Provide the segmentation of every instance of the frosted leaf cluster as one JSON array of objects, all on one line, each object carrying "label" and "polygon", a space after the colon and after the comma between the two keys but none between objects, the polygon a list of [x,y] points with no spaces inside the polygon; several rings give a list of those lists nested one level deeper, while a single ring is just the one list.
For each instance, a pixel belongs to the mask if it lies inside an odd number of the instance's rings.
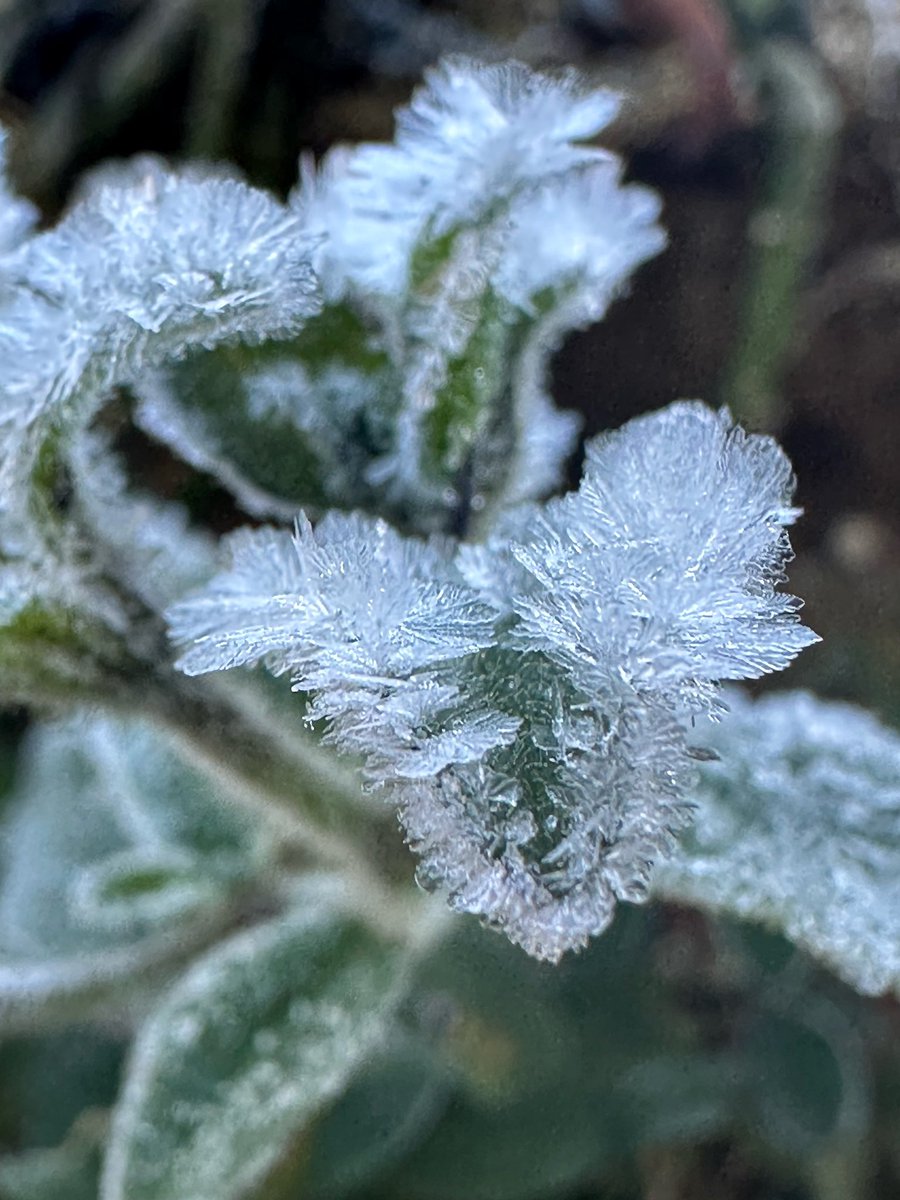
[{"label": "frosted leaf cluster", "polygon": [[653,862],[671,849],[674,833],[690,821],[693,757],[686,735],[686,718],[716,710],[716,680],[753,677],[780,668],[816,637],[797,622],[797,601],[776,591],[790,549],[784,529],[793,519],[791,467],[773,440],[736,430],[728,414],[683,402],[591,443],[580,490],[555,501],[509,510],[485,545],[407,539],[374,518],[331,514],[314,529],[302,516],[294,535],[269,529],[240,532],[231,539],[232,566],[170,611],[172,637],[187,647],[179,665],[191,674],[262,662],[312,696],[308,717],[328,722],[330,740],[363,758],[370,778],[398,808],[410,842],[422,858],[420,879],[447,891],[454,909],[477,913],[537,957],[555,960],[607,926],[617,900],[643,897]]},{"label": "frosted leaf cluster", "polygon": [[[433,70],[398,117],[395,142],[333,149],[316,169],[306,161],[291,206],[303,228],[318,241],[313,260],[326,305],[297,338],[254,359],[219,354],[212,365],[201,358],[139,380],[139,422],[155,436],[166,440],[188,461],[214,472],[252,514],[282,516],[298,507],[365,509],[415,532],[447,531],[465,525],[470,509],[545,494],[559,483],[560,466],[574,446],[577,420],[557,414],[541,388],[547,359],[563,332],[602,315],[637,265],[663,247],[658,200],[646,189],[622,185],[620,160],[583,140],[594,137],[617,111],[618,97],[586,86],[573,72],[540,75],[519,64],[488,65],[450,57]],[[268,446],[268,461],[286,459],[269,472],[260,467],[260,445]],[[203,400],[226,391],[228,408]],[[541,441],[542,453],[529,455],[527,437]]]},{"label": "frosted leaf cluster", "polygon": [[[171,168],[149,156],[96,172],[56,227],[35,233],[33,208],[0,183],[0,610],[15,653],[16,695],[28,692],[28,644],[19,644],[26,610],[123,635],[132,613],[116,599],[124,586],[152,610],[169,600],[165,578],[186,585],[190,571],[178,546],[183,516],[135,495],[88,427],[112,395],[133,399],[135,421],[194,467],[213,474],[251,515],[289,519],[302,507],[318,515],[330,508],[371,512],[412,533],[458,533],[509,505],[553,490],[577,434],[577,418],[557,411],[542,387],[547,358],[565,329],[601,315],[635,267],[664,244],[655,196],[622,182],[618,158],[585,142],[615,114],[617,97],[588,87],[572,71],[543,76],[519,64],[487,65],[452,57],[433,70],[397,119],[396,143],[334,150],[315,171],[307,164],[295,196],[286,205],[217,168]],[[128,539],[145,519],[150,531]]]},{"label": "frosted leaf cluster", "polygon": [[[320,307],[311,263],[313,243],[291,210],[241,182],[190,170],[175,172],[148,158],[132,168],[99,179],[54,229],[28,236],[32,210],[7,189],[0,193],[0,556],[0,603],[7,625],[31,606],[45,614],[80,613],[80,619],[120,628],[126,618],[102,578],[114,560],[118,584],[145,576],[180,578],[176,512],[131,497],[120,474],[112,487],[110,471],[84,441],[86,428],[115,385],[127,385],[152,365],[183,354],[192,346],[211,346],[230,339],[256,340],[290,333]],[[138,510],[154,529],[125,546],[125,533],[138,525]],[[168,599],[152,584],[158,603]],[[128,519],[113,497],[129,507]]]},{"label": "frosted leaf cluster", "polygon": [[696,821],[672,860],[662,865],[653,883],[656,894],[770,925],[828,965],[862,993],[875,994],[900,988],[900,737],[866,713],[848,705],[823,702],[806,693],[776,694],[754,701],[731,689],[727,694],[729,714],[703,738],[720,759],[703,764],[696,796]]}]

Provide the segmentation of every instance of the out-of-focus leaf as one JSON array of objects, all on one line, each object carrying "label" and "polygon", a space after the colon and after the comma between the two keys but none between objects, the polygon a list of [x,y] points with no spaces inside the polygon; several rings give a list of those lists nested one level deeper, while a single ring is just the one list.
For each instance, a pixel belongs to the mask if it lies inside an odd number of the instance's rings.
[{"label": "out-of-focus leaf", "polygon": [[657,894],[770,925],[828,965],[859,990],[870,995],[900,987],[900,738],[863,711],[845,705],[822,702],[805,693],[779,693],[754,702],[731,690],[726,697],[731,713],[704,734],[704,743],[717,753],[717,760],[703,763],[696,822],[671,861],[661,864],[653,884]]},{"label": "out-of-focus leaf", "polygon": [[388,1043],[381,1055],[360,1074],[330,1112],[324,1115],[310,1131],[307,1163],[299,1176],[298,1193],[312,1200],[334,1200],[380,1178],[427,1135],[446,1107],[451,1083],[427,1049],[412,1038],[397,1036]]},{"label": "out-of-focus leaf", "polygon": [[185,766],[154,731],[136,721],[118,721],[91,715],[34,728],[23,747],[14,795],[5,816],[0,901],[0,1025],[15,1027],[79,1013],[101,1000],[126,1001],[128,984],[150,977],[209,942],[233,919],[234,905],[260,863],[266,834],[219,799],[205,778]]},{"label": "out-of-focus leaf", "polygon": [[401,966],[400,951],[340,908],[332,888],[324,885],[305,892],[294,911],[268,924],[248,929],[200,959],[174,987],[140,1032],[114,1119],[101,1192],[102,1200],[227,1200],[250,1195],[291,1152],[308,1123],[343,1090],[349,1079],[376,1047],[397,996]]}]

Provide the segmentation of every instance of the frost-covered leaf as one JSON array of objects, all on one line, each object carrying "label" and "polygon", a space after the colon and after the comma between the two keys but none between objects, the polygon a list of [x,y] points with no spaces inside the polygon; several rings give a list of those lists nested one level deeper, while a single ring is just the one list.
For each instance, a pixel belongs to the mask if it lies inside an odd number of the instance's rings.
[{"label": "frost-covered leaf", "polygon": [[867,995],[900,988],[900,737],[863,712],[846,705],[822,702],[805,693],[776,694],[754,702],[731,690],[727,696],[730,713],[701,735],[702,744],[718,753],[718,761],[704,763],[696,795],[697,821],[672,860],[660,867],[653,884],[657,894],[774,926]]},{"label": "frost-covered leaf", "polygon": [[[600,317],[636,266],[663,246],[657,203],[650,193],[623,185],[615,156],[582,142],[595,135],[617,111],[618,97],[590,87],[573,72],[539,74],[518,63],[482,64],[464,58],[445,58],[398,116],[393,146],[366,145],[329,154],[317,176],[307,167],[294,202],[312,229],[326,235],[316,260],[327,303],[354,306],[382,326],[395,382],[383,402],[396,427],[388,446],[376,446],[369,474],[382,490],[382,509],[403,525],[425,531],[457,527],[502,492],[506,502],[527,477],[529,496],[554,479],[572,438],[559,438],[544,448],[549,468],[514,482],[510,466],[518,463],[547,359],[565,330]],[[558,422],[557,434],[574,422]]]},{"label": "frost-covered leaf", "polygon": [[[92,574],[115,580],[154,611],[160,611],[185,590],[203,583],[213,574],[215,563],[215,542],[209,534],[189,526],[187,515],[182,506],[130,488],[123,468],[103,438],[83,434],[72,447],[70,459],[74,488],[73,504],[83,536],[91,538]],[[83,574],[78,581],[84,586]]]},{"label": "frost-covered leaf", "polygon": [[301,1129],[336,1097],[378,1043],[398,993],[399,950],[342,910],[331,889],[308,889],[292,912],[270,923],[244,931],[197,962],[165,998],[140,1032],[114,1120],[101,1191],[102,1200],[236,1200],[253,1192],[289,1150]]},{"label": "frost-covered leaf", "polygon": [[689,705],[702,701],[704,684],[716,679],[749,678],[785,667],[799,651],[818,639],[797,621],[798,600],[777,591],[790,551],[786,528],[798,514],[791,504],[794,482],[789,460],[771,438],[746,434],[733,424],[727,409],[716,414],[698,402],[679,402],[590,442],[580,490],[548,504],[540,517],[530,508],[511,514],[500,534],[483,549],[463,550],[463,560],[500,605],[519,617],[511,637],[519,648],[547,652],[588,692],[609,686],[610,665],[626,659],[632,684],[684,694]]},{"label": "frost-covered leaf", "polygon": [[611,92],[588,88],[573,70],[553,75],[539,74],[518,63],[486,64],[462,57],[447,57],[429,73],[407,108],[398,111],[394,146],[368,145],[332,152],[319,179],[307,179],[295,202],[307,212],[310,227],[329,235],[321,254],[321,273],[327,294],[340,294],[348,285],[389,295],[403,294],[413,252],[425,235],[434,242],[462,227],[481,225],[516,196],[596,161],[599,152],[578,143],[595,135],[616,113],[620,100]]},{"label": "frost-covered leaf", "polygon": [[8,264],[20,292],[1,312],[0,369],[7,421],[24,426],[50,404],[63,404],[82,389],[98,391],[194,344],[213,345],[233,336],[255,340],[290,332],[319,307],[311,265],[312,239],[305,236],[295,215],[265,194],[234,180],[199,180],[158,169],[128,186],[97,188],[53,229],[32,238]]},{"label": "frost-covered leaf", "polygon": [[611,154],[597,151],[591,162],[582,169],[542,185],[535,193],[526,193],[511,211],[510,249],[501,262],[496,285],[501,294],[521,310],[552,314],[553,324],[566,330],[602,318],[609,304],[638,265],[665,247],[665,235],[657,223],[661,207],[655,194],[641,187],[622,187],[620,161]]},{"label": "frost-covered leaf", "polygon": [[72,537],[60,498],[67,486],[70,443],[91,418],[112,387],[197,345],[212,346],[231,339],[255,340],[292,333],[319,307],[311,261],[314,240],[304,235],[296,215],[270,197],[238,181],[169,172],[152,162],[140,179],[132,173],[117,184],[92,189],[55,228],[32,237],[3,261],[6,284],[0,303],[0,428],[4,437],[0,465],[0,541],[19,544],[15,556],[45,567],[66,557]]},{"label": "frost-covered leaf", "polygon": [[373,447],[379,443],[378,417],[385,377],[334,361],[310,370],[303,362],[299,345],[276,343],[262,347],[223,347],[213,352],[194,354],[159,371],[144,374],[135,386],[139,400],[135,419],[152,436],[172,447],[184,461],[215,476],[251,515],[292,518],[300,507],[376,508],[377,500],[367,476]]},{"label": "frost-covered leaf", "polygon": [[139,723],[81,716],[33,730],[24,747],[15,793],[4,818],[0,883],[0,1024],[26,1024],[91,1003],[202,945],[226,923],[234,898],[257,863],[266,837],[217,799],[206,780],[180,763],[157,735]]},{"label": "frost-covered leaf", "polygon": [[175,605],[169,612],[173,639],[190,647],[178,664],[190,675],[266,660],[277,672],[292,671],[303,690],[342,688],[355,700],[368,690],[373,696],[442,660],[462,657],[491,643],[494,615],[461,581],[448,554],[438,545],[401,537],[383,521],[332,513],[315,528],[301,515],[294,535],[271,529],[238,531],[230,540],[231,566],[194,597]]},{"label": "frost-covered leaf", "polygon": [[447,890],[454,909],[478,914],[538,957],[554,960],[607,927],[618,899],[641,900],[654,862],[669,851],[693,809],[686,790],[695,769],[685,733],[686,718],[715,712],[715,682],[780,668],[816,637],[798,623],[796,601],[775,591],[790,549],[784,528],[793,518],[790,465],[772,439],[744,434],[701,404],[677,404],[592,444],[580,491],[543,507],[527,506],[508,514],[486,546],[463,545],[453,560],[446,546],[401,538],[381,521],[329,515],[315,531],[302,521],[294,538],[269,530],[239,533],[232,541],[233,564],[199,593],[169,611],[173,637],[187,646],[179,665],[190,674],[263,661],[314,695],[308,717],[328,721],[330,740],[365,759],[367,775],[398,806],[408,839],[422,858],[420,881]]}]

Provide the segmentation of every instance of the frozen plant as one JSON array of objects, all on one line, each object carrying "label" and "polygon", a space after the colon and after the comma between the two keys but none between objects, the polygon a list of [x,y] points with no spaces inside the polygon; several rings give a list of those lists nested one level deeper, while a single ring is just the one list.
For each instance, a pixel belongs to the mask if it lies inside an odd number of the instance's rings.
[{"label": "frozen plant", "polygon": [[607,926],[616,900],[643,897],[652,865],[689,819],[692,770],[685,728],[691,717],[715,712],[717,680],[751,678],[782,667],[814,637],[797,621],[795,600],[776,591],[788,548],[784,527],[793,519],[791,467],[771,439],[744,435],[729,419],[698,404],[678,404],[589,444],[582,487],[559,500],[509,509],[485,541],[457,546],[402,537],[379,518],[330,514],[314,529],[302,515],[293,534],[266,529],[233,536],[231,566],[169,612],[174,637],[191,646],[177,664],[191,675],[261,662],[313,696],[306,719],[327,723],[327,739],[364,758],[366,775],[398,808],[409,839],[422,858],[421,880],[448,888],[453,907],[481,915],[537,957],[555,960]]},{"label": "frozen plant", "polygon": [[[418,859],[418,880],[538,958],[555,962],[608,927],[619,901],[642,901],[654,885],[669,896],[772,921],[867,991],[897,984],[896,962],[870,947],[845,952],[834,909],[771,865],[775,829],[793,830],[819,795],[852,794],[810,843],[809,866],[833,862],[837,839],[854,843],[844,885],[847,929],[897,932],[869,914],[894,888],[897,843],[889,828],[900,767],[890,736],[862,717],[867,753],[850,753],[854,722],[821,715],[823,737],[805,737],[821,706],[809,698],[780,709],[721,698],[718,685],[781,670],[814,639],[782,585],[794,510],[792,469],[777,444],[698,402],[679,402],[588,443],[580,487],[552,499],[577,441],[577,418],[555,406],[546,389],[547,360],[567,331],[597,320],[664,239],[653,194],[622,181],[620,161],[591,141],[617,111],[617,98],[565,73],[447,59],[399,114],[394,144],[335,149],[317,166],[302,162],[299,186],[285,204],[213,168],[172,169],[148,157],[97,173],[56,227],[38,232],[33,211],[3,183],[0,212],[0,695],[35,711],[5,816],[0,883],[0,1028],[27,1031],[58,1020],[113,1018],[137,1037],[104,1152],[101,1200],[255,1196],[312,1125],[382,1052],[381,1071],[397,1069],[422,960],[449,927],[413,886],[395,820]],[[249,521],[222,545],[170,496],[140,491],[117,447],[130,422],[228,491]],[[779,734],[782,755],[747,784],[762,799],[718,842],[724,791]],[[795,782],[799,746],[823,766]],[[298,697],[265,674],[288,677]],[[678,841],[697,815],[695,840]]]}]

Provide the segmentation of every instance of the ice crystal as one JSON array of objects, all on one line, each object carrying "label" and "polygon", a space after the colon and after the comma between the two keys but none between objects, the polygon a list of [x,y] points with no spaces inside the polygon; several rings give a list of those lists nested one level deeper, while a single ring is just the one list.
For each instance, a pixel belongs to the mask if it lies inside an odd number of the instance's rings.
[{"label": "ice crystal", "polygon": [[407,108],[399,111],[394,146],[370,144],[331,152],[319,177],[307,172],[295,201],[311,227],[329,235],[322,251],[322,275],[327,293],[340,294],[348,284],[388,295],[401,295],[406,287],[413,248],[424,235],[436,240],[461,226],[483,225],[493,210],[526,191],[598,160],[603,152],[573,144],[596,135],[615,115],[620,101],[614,93],[587,88],[573,70],[553,76],[539,74],[518,63],[482,64],[463,57],[448,57],[429,72]]},{"label": "ice crystal", "polygon": [[657,894],[770,925],[828,964],[860,991],[874,995],[900,985],[900,736],[849,705],[822,702],[805,693],[775,694],[754,702],[732,689],[726,696],[730,711],[719,725],[703,732],[703,742],[720,757],[703,765],[697,792],[696,823],[672,860],[662,865],[653,885]]},{"label": "ice crystal", "polygon": [[271,530],[238,533],[232,541],[232,566],[171,612],[172,634],[187,647],[180,666],[192,674],[263,661],[314,695],[309,716],[328,720],[332,741],[365,758],[369,775],[398,806],[411,843],[422,857],[421,880],[447,889],[454,908],[479,914],[536,956],[553,960],[607,926],[617,899],[640,899],[654,861],[671,849],[674,833],[689,821],[692,763],[684,717],[714,709],[716,681],[778,670],[815,637],[797,622],[796,601],[775,591],[790,548],[783,528],[794,518],[790,465],[773,440],[735,430],[727,414],[687,402],[641,419],[591,444],[580,491],[540,507],[533,504],[508,513],[486,545],[459,548],[404,538],[370,518],[329,516],[314,531],[303,518],[294,537]]},{"label": "ice crystal", "polygon": [[[125,378],[145,361],[180,353],[191,343],[215,343],[235,334],[247,337],[271,336],[288,330],[315,308],[314,281],[310,266],[311,245],[293,216],[264,194],[231,180],[198,181],[159,171],[130,188],[98,188],[57,227],[30,240],[8,266],[23,290],[20,304],[34,309],[26,315],[16,303],[3,314],[2,375],[6,397],[27,397],[28,409],[71,393],[90,364],[107,383]],[[16,361],[15,354],[31,348],[43,351],[38,359]]]}]

